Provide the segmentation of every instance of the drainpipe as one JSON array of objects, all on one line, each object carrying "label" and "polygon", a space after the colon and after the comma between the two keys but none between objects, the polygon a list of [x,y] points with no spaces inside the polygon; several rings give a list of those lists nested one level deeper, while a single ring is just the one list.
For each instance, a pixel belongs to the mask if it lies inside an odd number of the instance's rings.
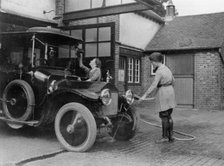
[{"label": "drainpipe", "polygon": [[64,26],[63,21],[63,15],[65,12],[65,0],[56,0],[55,3],[56,1],[55,8],[55,17],[53,19],[57,21],[58,25],[58,27],[62,27]]},{"label": "drainpipe", "polygon": [[[221,88],[220,87],[221,91],[221,98],[220,109],[222,112],[224,104],[223,103],[224,97],[224,93],[223,88],[224,88],[222,83],[222,79],[224,76],[223,77],[224,72],[223,74],[223,69],[221,65],[220,69],[221,77],[222,77],[220,83],[221,81],[221,86],[220,84]],[[221,48],[218,49],[218,53],[221,59],[222,63],[223,66],[224,64],[224,42],[221,47]]]}]

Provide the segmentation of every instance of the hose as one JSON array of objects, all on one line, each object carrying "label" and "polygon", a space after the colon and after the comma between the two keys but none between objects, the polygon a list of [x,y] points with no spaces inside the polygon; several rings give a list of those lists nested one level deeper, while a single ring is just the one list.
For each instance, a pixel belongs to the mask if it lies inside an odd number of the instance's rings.
[{"label": "hose", "polygon": [[[191,141],[195,139],[196,139],[196,137],[192,135],[177,131],[173,130],[174,133],[188,137],[191,137],[189,138],[184,138],[172,137],[176,140],[181,141]],[[140,119],[141,121],[152,126],[158,127],[161,128],[163,127],[160,125],[158,125],[154,123],[149,122],[141,118]],[[137,103],[139,103],[142,101],[139,102],[140,97],[141,98],[140,96],[135,94],[134,97],[136,100],[137,98]],[[154,98],[145,98],[144,101],[150,101],[156,99]]]},{"label": "hose", "polygon": [[[176,140],[181,141],[191,141],[195,139],[196,139],[196,137],[192,135],[177,131],[174,130],[173,132],[178,134],[181,135],[188,137],[191,137],[189,138],[184,138],[172,137]],[[154,123],[149,122],[141,118],[140,119],[141,121],[149,125],[161,128],[163,127],[160,125],[158,125]]]}]

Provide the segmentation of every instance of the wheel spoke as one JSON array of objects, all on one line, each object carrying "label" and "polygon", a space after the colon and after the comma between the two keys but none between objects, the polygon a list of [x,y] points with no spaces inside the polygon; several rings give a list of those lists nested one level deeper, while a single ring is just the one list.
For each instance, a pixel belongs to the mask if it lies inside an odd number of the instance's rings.
[{"label": "wheel spoke", "polygon": [[73,111],[70,111],[62,118],[61,123],[61,132],[64,138],[70,145],[74,146],[78,146],[83,143],[84,143],[87,137],[88,133],[87,125],[85,121],[82,117],[80,113],[77,113]]}]

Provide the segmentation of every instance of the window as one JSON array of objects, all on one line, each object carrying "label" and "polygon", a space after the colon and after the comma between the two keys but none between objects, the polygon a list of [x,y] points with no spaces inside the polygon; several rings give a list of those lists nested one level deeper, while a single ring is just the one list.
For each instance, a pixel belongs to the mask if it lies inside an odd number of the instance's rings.
[{"label": "window", "polygon": [[140,59],[128,58],[128,83],[140,83]]},{"label": "window", "polygon": [[110,6],[124,4],[137,2],[134,0],[66,0],[65,7],[65,12],[69,12],[83,10],[90,9],[99,8],[103,6]]},{"label": "window", "polygon": [[112,25],[108,26],[104,25],[101,26],[97,25],[94,26],[94,25],[90,28],[88,27],[79,29],[71,30],[71,35],[78,38],[82,39],[84,41],[83,44],[82,48],[84,49],[85,53],[85,57],[109,57],[111,56],[112,46]]},{"label": "window", "polygon": [[[111,27],[101,27],[97,28],[85,29],[85,38],[86,52],[85,56],[88,57],[109,57],[111,54]],[[91,48],[90,46],[91,44]]]}]

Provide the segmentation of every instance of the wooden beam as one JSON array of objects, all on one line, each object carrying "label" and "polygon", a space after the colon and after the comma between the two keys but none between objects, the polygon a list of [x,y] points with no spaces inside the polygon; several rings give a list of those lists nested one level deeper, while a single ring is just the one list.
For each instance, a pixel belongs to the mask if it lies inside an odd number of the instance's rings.
[{"label": "wooden beam", "polygon": [[67,22],[76,20],[92,18],[97,17],[113,15],[125,13],[135,12],[139,11],[150,10],[154,10],[154,6],[146,5],[139,3],[128,3],[130,4],[126,4],[111,6],[99,8],[77,11],[65,13],[63,15],[63,22]]}]

